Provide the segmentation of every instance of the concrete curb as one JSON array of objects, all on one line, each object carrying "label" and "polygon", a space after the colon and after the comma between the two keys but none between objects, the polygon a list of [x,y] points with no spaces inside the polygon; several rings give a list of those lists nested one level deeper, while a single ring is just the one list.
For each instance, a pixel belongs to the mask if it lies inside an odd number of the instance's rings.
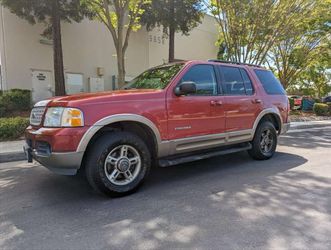
[{"label": "concrete curb", "polygon": [[21,152],[12,152],[4,153],[0,153],[0,163],[10,162],[17,161],[26,160],[26,156],[24,152],[23,151]]},{"label": "concrete curb", "polygon": [[290,131],[293,130],[304,129],[315,128],[331,126],[331,120],[326,120],[328,121],[319,121],[301,122],[291,122]]},{"label": "concrete curb", "polygon": [[[331,126],[331,120],[327,120],[325,121],[315,121],[305,122],[291,122],[291,126],[289,132],[294,132],[297,130],[326,127]],[[26,160],[26,158],[25,154],[22,149],[15,152],[12,152],[0,153],[0,163],[10,162],[17,161]]]}]

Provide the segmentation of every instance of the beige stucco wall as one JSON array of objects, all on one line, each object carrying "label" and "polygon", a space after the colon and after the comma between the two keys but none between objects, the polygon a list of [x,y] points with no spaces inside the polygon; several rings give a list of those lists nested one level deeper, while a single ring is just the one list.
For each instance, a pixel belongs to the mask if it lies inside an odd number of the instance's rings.
[{"label": "beige stucco wall", "polygon": [[[63,48],[65,71],[75,73],[83,73],[86,85],[88,81],[88,77],[97,77],[96,70],[98,66],[104,68],[105,89],[111,89],[112,83],[112,75],[116,75],[117,69],[116,58],[116,54],[113,41],[109,31],[100,22],[85,20],[81,23],[63,24]],[[148,67],[147,53],[148,47],[146,41],[146,32],[140,31],[131,35],[131,42],[126,54],[127,64],[127,70],[128,75],[135,75],[142,71]]]},{"label": "beige stucco wall", "polygon": [[[192,60],[203,60],[215,58],[218,50],[215,44],[217,37],[217,27],[214,18],[208,15],[207,14],[200,24],[190,32],[189,36],[182,35],[181,33],[177,33],[175,37],[175,59]],[[148,42],[149,40],[149,66],[155,66],[163,63],[167,61],[168,57],[168,39],[163,36],[162,32],[162,28],[157,28],[149,33]]]},{"label": "beige stucco wall", "polygon": [[[49,70],[53,72],[52,51],[51,45],[45,45],[40,43],[41,35],[44,27],[40,24],[32,25],[10,13],[7,9],[2,8],[0,19],[1,23],[0,28],[0,42],[1,60],[3,71],[4,89],[17,88],[31,89],[32,85],[31,74],[31,69]],[[62,36],[65,72],[74,73],[82,73],[84,76],[85,91],[88,91],[88,78],[97,76],[96,68],[100,67],[104,68],[105,89],[111,89],[112,85],[112,75],[116,75],[117,70],[116,61],[116,54],[111,35],[104,25],[96,21],[85,20],[80,23],[63,23],[62,28]],[[144,27],[142,29],[131,34],[129,45],[126,56],[126,69],[127,75],[133,77],[148,68],[166,62],[168,54],[168,40],[162,37],[162,29],[156,29],[148,33]],[[189,37],[176,34],[175,51],[176,58],[181,59],[202,59],[215,58],[217,51],[215,44],[217,37],[217,31],[213,18],[207,15],[200,26],[194,29]]]},{"label": "beige stucco wall", "polygon": [[3,71],[5,86],[8,88],[20,88],[31,89],[31,68],[47,70],[52,68],[52,51],[51,47],[39,44],[40,35],[42,31],[42,26],[38,24],[33,26],[15,16],[4,9],[1,10],[1,44],[0,48],[1,52],[1,62],[4,67]]},{"label": "beige stucco wall", "polygon": [[175,46],[176,46],[175,52],[176,58],[188,60],[200,60],[215,59],[217,55],[218,50],[215,44],[218,38],[217,33],[217,29],[215,21],[213,17],[206,15],[202,23],[197,27],[191,31],[189,36],[186,36],[179,34],[176,35],[176,42]]}]

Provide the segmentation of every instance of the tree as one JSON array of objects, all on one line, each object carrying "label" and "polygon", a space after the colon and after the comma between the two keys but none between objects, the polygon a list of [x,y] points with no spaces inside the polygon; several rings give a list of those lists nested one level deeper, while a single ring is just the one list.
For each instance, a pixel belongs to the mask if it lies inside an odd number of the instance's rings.
[{"label": "tree", "polygon": [[78,22],[82,20],[84,16],[83,10],[79,0],[0,0],[1,4],[9,9],[11,12],[33,24],[40,23],[44,23],[46,27],[42,35],[53,39],[54,76],[55,80],[55,95],[65,95],[65,85],[64,76],[63,57],[61,35],[61,20],[68,22],[74,21]]},{"label": "tree", "polygon": [[331,89],[330,80],[330,75],[328,75],[325,68],[320,66],[321,65],[316,65],[309,67],[301,76],[299,88],[302,90],[311,90],[311,94],[314,94],[316,98],[317,97],[319,98],[323,97],[329,93],[330,93]]},{"label": "tree", "polygon": [[225,44],[225,48],[220,56],[226,60],[256,64],[261,64],[265,63],[267,55],[272,46],[284,38],[306,13],[311,1],[307,0],[288,0],[284,1],[264,0],[207,0],[205,4],[218,23],[220,34],[219,44]]},{"label": "tree", "polygon": [[124,84],[125,82],[125,54],[128,47],[129,42],[129,38],[132,31],[138,31],[141,27],[140,20],[142,15],[144,11],[143,6],[149,4],[150,0],[81,0],[82,4],[88,8],[91,14],[91,17],[103,23],[111,33],[115,47],[117,56],[118,76],[118,81],[119,85]]},{"label": "tree", "polygon": [[316,97],[320,98],[330,93],[331,89],[331,40],[329,43],[321,45],[323,46],[314,52],[314,54],[309,61],[308,65],[298,76],[294,84],[290,85],[290,87],[296,86],[300,89],[304,91],[310,90]]},{"label": "tree", "polygon": [[153,0],[151,5],[147,5],[145,8],[145,12],[142,18],[142,23],[146,24],[147,30],[151,30],[157,26],[162,26],[164,34],[169,37],[169,62],[173,62],[175,59],[175,33],[179,31],[186,35],[201,22],[201,18],[203,17],[203,8],[201,0],[166,0],[162,1],[158,0]]},{"label": "tree", "polygon": [[326,4],[325,0],[313,0],[306,10],[306,15],[302,15],[300,22],[293,26],[285,37],[271,48],[268,54],[268,61],[270,61],[270,67],[275,69],[282,84],[286,88],[296,83],[296,79],[301,76],[299,75],[310,67],[312,61],[317,61],[322,58],[320,56],[326,49],[326,42],[331,40],[331,29],[330,22],[331,24],[331,4]]}]

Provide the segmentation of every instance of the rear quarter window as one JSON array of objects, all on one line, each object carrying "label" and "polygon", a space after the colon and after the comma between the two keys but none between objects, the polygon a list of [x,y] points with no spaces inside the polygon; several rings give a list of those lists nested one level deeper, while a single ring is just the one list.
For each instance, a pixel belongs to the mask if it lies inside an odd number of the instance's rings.
[{"label": "rear quarter window", "polygon": [[261,70],[255,69],[254,71],[261,83],[266,93],[270,95],[284,95],[287,93],[286,92],[280,82],[274,75],[271,71],[265,70]]}]

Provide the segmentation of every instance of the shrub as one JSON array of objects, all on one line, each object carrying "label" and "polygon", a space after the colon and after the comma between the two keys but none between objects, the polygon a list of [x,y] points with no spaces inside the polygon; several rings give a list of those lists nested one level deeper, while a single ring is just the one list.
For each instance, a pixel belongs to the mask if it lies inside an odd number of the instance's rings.
[{"label": "shrub", "polygon": [[329,106],[327,104],[319,103],[315,103],[313,107],[313,110],[316,115],[325,116],[329,114]]},{"label": "shrub", "polygon": [[331,115],[331,102],[330,102],[325,103],[329,106],[328,107],[330,115]]},{"label": "shrub", "polygon": [[0,97],[0,117],[4,117],[6,114],[6,109],[2,101],[1,95]]},{"label": "shrub", "polygon": [[290,109],[293,110],[294,106],[294,99],[292,98],[287,98],[289,99]]},{"label": "shrub", "polygon": [[0,139],[1,141],[11,139],[17,139],[21,136],[23,135],[25,129],[29,124],[29,118],[15,117],[13,118],[0,118]]},{"label": "shrub", "polygon": [[29,90],[17,89],[13,89],[8,91],[3,91],[0,95],[0,115],[1,117],[10,115],[13,112],[22,111],[26,111],[30,109],[31,105],[31,91]]},{"label": "shrub", "polygon": [[313,98],[314,102],[317,103],[322,103],[321,99],[319,98]]}]

